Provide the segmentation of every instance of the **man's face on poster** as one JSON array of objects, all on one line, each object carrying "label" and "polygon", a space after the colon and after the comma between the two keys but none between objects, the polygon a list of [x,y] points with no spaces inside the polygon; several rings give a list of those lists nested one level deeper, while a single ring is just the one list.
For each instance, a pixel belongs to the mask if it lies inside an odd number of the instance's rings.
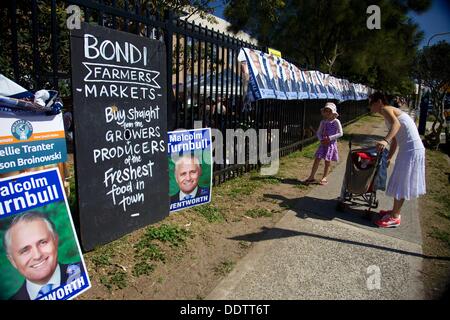
[{"label": "man's face on poster", "polygon": [[291,80],[291,76],[289,68],[287,64],[283,64],[284,71],[285,71],[286,78],[289,82]]},{"label": "man's face on poster", "polygon": [[257,53],[253,51],[249,51],[253,64],[257,70],[259,74],[263,75],[264,74],[262,68],[259,58],[258,54]]},{"label": "man's face on poster", "polygon": [[10,230],[10,238],[11,242],[8,251],[8,257],[13,266],[26,278],[31,281],[38,284],[46,284],[53,274],[58,264],[57,258],[58,242],[58,237],[52,233],[45,221],[41,219],[37,219],[32,221],[22,221],[13,226]]},{"label": "man's face on poster", "polygon": [[270,61],[270,65],[272,73],[274,78],[278,79],[277,66],[277,65],[274,59],[272,58],[270,58],[269,61]]},{"label": "man's face on poster", "polygon": [[294,72],[296,73],[297,78],[299,82],[303,79],[301,77],[300,70],[298,68],[294,68]]},{"label": "man's face on poster", "polygon": [[198,162],[195,158],[182,158],[176,163],[175,174],[176,180],[179,186],[181,191],[186,194],[190,193],[197,187],[199,179],[201,175],[201,168]]}]

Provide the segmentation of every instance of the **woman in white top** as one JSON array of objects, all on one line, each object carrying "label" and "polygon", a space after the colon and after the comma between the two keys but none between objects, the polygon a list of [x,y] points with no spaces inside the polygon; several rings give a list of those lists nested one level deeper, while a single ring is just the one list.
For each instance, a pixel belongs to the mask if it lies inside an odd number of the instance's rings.
[{"label": "woman in white top", "polygon": [[386,137],[382,140],[377,142],[377,149],[380,151],[389,146],[388,165],[398,146],[398,153],[393,171],[390,177],[386,191],[386,195],[394,198],[394,202],[392,210],[386,211],[380,211],[381,218],[375,222],[379,227],[389,228],[399,226],[401,222],[401,208],[405,200],[416,198],[426,193],[425,172],[425,149],[422,142],[415,124],[409,115],[400,110],[389,105],[384,95],[380,92],[376,92],[370,96],[369,104],[372,112],[379,112],[384,118],[389,131]]}]

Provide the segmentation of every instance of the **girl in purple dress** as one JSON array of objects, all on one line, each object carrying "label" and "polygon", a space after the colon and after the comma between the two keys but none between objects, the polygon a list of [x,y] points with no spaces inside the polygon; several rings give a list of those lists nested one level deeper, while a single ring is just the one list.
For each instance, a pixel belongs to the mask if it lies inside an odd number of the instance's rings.
[{"label": "girl in purple dress", "polygon": [[321,144],[315,154],[315,159],[310,176],[308,178],[305,182],[310,183],[315,182],[315,176],[321,159],[324,159],[325,163],[323,178],[320,182],[321,185],[326,185],[331,161],[338,161],[338,156],[337,139],[343,135],[342,127],[340,122],[337,118],[339,115],[336,110],[336,104],[329,102],[320,110],[324,119],[320,123],[319,128],[317,132],[317,136]]}]

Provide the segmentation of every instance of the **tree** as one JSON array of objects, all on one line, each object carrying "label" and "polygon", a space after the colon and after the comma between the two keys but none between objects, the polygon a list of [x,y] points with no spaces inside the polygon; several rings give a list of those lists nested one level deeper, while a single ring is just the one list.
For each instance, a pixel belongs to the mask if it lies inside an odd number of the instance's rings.
[{"label": "tree", "polygon": [[[282,51],[284,56],[306,68],[313,69],[347,78],[352,81],[365,83],[376,88],[392,92],[403,91],[412,87],[410,73],[418,46],[423,36],[418,27],[406,16],[409,9],[420,12],[429,8],[430,0],[405,1],[333,0],[294,0],[278,1],[230,0],[224,13],[232,25],[232,31],[244,30],[256,37],[262,46],[274,47]],[[366,12],[368,5],[379,5],[381,12],[381,30],[371,30],[367,28],[367,20],[369,16]]]},{"label": "tree", "polygon": [[[432,113],[435,119],[433,123],[431,132],[426,136],[426,140],[430,147],[438,147],[441,133],[445,125],[444,106],[446,94],[450,87],[450,43],[441,40],[440,42],[430,47],[425,47],[418,53],[417,60],[417,66],[415,71],[417,78],[421,80],[424,86],[428,87],[430,90],[430,95],[433,105]],[[446,128],[446,133],[448,136],[448,128]]]}]

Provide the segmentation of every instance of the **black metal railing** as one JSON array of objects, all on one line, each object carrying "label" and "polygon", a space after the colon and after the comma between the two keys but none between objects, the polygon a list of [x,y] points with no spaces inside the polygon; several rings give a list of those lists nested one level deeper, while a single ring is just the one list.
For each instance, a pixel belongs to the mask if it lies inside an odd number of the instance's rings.
[{"label": "black metal railing", "polygon": [[[263,100],[244,106],[244,94],[243,77],[238,58],[239,51],[243,46],[263,50],[250,43],[203,26],[184,21],[175,12],[167,11],[163,14],[143,5],[143,0],[70,0],[66,1],[46,0],[14,0],[1,3],[0,22],[2,30],[0,36],[0,72],[4,74],[30,90],[45,88],[58,88],[63,96],[66,109],[71,108],[69,32],[66,27],[67,14],[65,10],[70,4],[81,7],[83,20],[110,28],[157,39],[166,43],[168,122],[169,131],[178,128],[192,129],[196,120],[200,122],[202,127],[216,128],[222,131],[226,147],[226,129],[268,129],[266,137],[271,137],[272,129],[278,129],[280,136],[280,151],[282,156],[299,149],[312,140],[321,118],[320,109],[324,104],[325,100]],[[259,164],[232,164],[224,158],[223,163],[214,164],[214,180],[216,184],[255,168]],[[368,112],[367,101],[347,101],[338,105],[341,122],[345,124]]]}]

